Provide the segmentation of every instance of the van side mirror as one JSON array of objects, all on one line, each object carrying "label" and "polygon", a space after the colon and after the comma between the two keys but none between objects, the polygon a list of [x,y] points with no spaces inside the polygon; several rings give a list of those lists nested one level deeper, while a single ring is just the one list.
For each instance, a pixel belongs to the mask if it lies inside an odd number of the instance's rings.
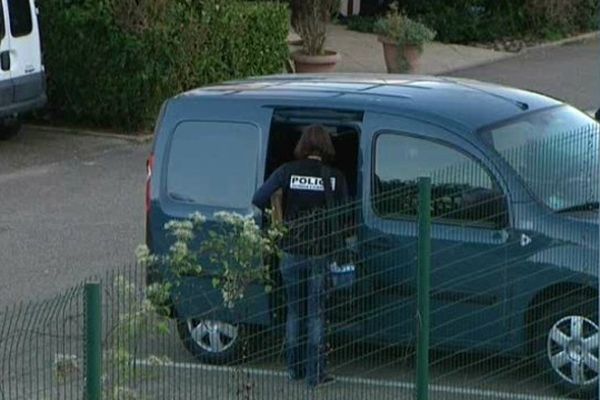
[{"label": "van side mirror", "polygon": [[596,112],[594,116],[595,120],[599,122],[600,122],[600,107]]}]

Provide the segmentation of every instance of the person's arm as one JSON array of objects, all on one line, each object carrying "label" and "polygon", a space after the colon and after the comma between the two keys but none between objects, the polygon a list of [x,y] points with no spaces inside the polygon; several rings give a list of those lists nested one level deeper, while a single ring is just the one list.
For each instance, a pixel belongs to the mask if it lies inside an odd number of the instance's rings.
[{"label": "person's arm", "polygon": [[260,209],[263,210],[270,204],[271,197],[278,189],[283,188],[284,184],[285,174],[285,170],[282,166],[274,172],[271,175],[255,193],[251,202]]}]

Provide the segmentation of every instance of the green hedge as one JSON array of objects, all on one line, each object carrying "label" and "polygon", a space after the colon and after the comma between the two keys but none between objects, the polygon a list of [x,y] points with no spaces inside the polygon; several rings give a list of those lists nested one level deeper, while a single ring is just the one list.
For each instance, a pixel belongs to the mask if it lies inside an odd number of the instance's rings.
[{"label": "green hedge", "polygon": [[[552,39],[581,32],[600,29],[599,12],[600,2],[596,0],[399,0],[400,7],[412,18],[419,20],[437,31],[436,40],[453,43],[464,43],[488,41],[505,38],[545,38]],[[355,30],[368,31],[371,22],[366,16],[354,21],[349,19],[349,27]],[[375,2],[365,3],[365,10],[371,14],[382,15],[392,0],[385,0],[380,7],[374,7]]]},{"label": "green hedge", "polygon": [[559,1],[537,0],[405,0],[400,2],[411,17],[417,17],[437,31],[437,39],[445,42],[460,43],[479,41],[489,41],[509,37],[555,38],[576,33],[598,29],[598,0],[573,0]]},{"label": "green hedge", "polygon": [[40,7],[45,53],[45,62],[48,75],[49,112],[53,118],[70,123],[101,126],[126,131],[150,127],[163,100],[179,92],[209,83],[248,76],[280,72],[287,57],[288,12],[285,5],[266,3],[243,3],[235,1],[208,0],[41,0]]}]

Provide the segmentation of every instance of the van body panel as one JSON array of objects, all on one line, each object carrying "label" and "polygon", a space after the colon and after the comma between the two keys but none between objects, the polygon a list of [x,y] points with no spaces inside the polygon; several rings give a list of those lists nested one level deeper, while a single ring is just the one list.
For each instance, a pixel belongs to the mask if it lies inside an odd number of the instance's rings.
[{"label": "van body panel", "polygon": [[[371,323],[378,327],[386,321],[395,320],[396,330],[390,331],[399,336],[388,340],[411,340],[415,334],[412,318],[416,313],[417,275],[417,220],[392,220],[379,217],[372,202],[372,193],[376,147],[378,135],[397,135],[417,138],[432,143],[438,143],[469,155],[480,163],[492,174],[505,193],[509,191],[504,180],[479,147],[467,141],[460,135],[437,126],[408,118],[366,112],[362,146],[366,166],[370,166],[370,173],[365,175],[362,195],[364,222],[359,242],[364,243],[363,256],[371,261],[367,267],[374,280],[371,285],[375,294],[373,302],[397,305],[396,309],[390,309],[390,315],[382,315]],[[507,238],[494,229],[459,227],[438,223],[434,220],[432,227],[432,272],[431,279],[432,291],[437,293],[432,299],[432,346],[442,342],[453,336],[453,342],[473,348],[479,344],[482,331],[489,329],[503,331],[506,293],[503,286]],[[483,349],[501,349],[508,339],[499,335],[496,340],[485,343]],[[482,267],[491,265],[497,266],[488,273],[481,274]],[[448,267],[448,259],[458,259],[463,261]],[[472,278],[456,283],[456,275]],[[472,326],[481,326],[480,331]]]},{"label": "van body panel", "polygon": [[[288,108],[356,111],[363,115],[362,121],[339,121],[340,125],[350,124],[360,131],[356,181],[357,198],[363,202],[358,216],[360,252],[369,260],[363,274],[359,297],[375,293],[360,314],[366,317],[345,327],[347,334],[361,337],[368,333],[369,341],[397,344],[415,339],[417,221],[384,218],[377,213],[372,197],[378,138],[383,135],[410,138],[446,148],[463,156],[483,171],[503,197],[506,219],[499,225],[478,227],[434,222],[432,229],[432,345],[438,348],[457,348],[476,351],[490,351],[522,356],[527,350],[527,323],[525,315],[536,295],[557,282],[592,287],[598,280],[598,242],[597,221],[571,218],[551,213],[536,200],[514,170],[482,140],[478,131],[484,127],[546,109],[562,106],[560,102],[538,94],[467,80],[413,76],[328,74],[299,76],[273,76],[228,83],[186,92],[169,100],[163,108],[153,148],[155,166],[152,176],[151,203],[147,225],[152,237],[151,250],[160,254],[168,251],[170,243],[163,230],[164,223],[174,218],[183,218],[197,210],[209,217],[215,211],[233,211],[257,217],[251,205],[232,208],[178,201],[168,194],[166,178],[168,173],[169,155],[181,124],[230,124],[234,131],[240,126],[251,127],[258,141],[251,151],[257,162],[251,166],[252,184],[257,188],[265,178],[269,138],[274,110]],[[178,317],[202,314],[222,307],[221,295],[207,279],[187,279],[178,291]],[[223,318],[263,326],[273,324],[274,301],[256,286],[251,299],[240,303],[240,312],[224,314]],[[523,237],[532,238],[531,245],[522,245]],[[446,269],[449,259],[461,260]],[[207,229],[215,222],[208,218]]]},{"label": "van body panel", "polygon": [[[199,212],[207,218],[203,231],[195,238],[196,242],[202,242],[210,230],[219,228],[213,216],[214,212],[225,211],[247,215],[255,213],[250,203],[252,193],[263,181],[265,159],[266,155],[265,143],[272,114],[272,110],[255,101],[238,102],[233,112],[230,104],[225,101],[215,98],[200,102],[190,102],[183,98],[169,100],[163,109],[163,118],[159,126],[156,137],[150,199],[151,205],[148,217],[148,224],[152,239],[149,245],[153,253],[166,254],[173,240],[162,233],[165,224],[170,220],[185,218],[195,212]],[[234,155],[217,153],[218,159],[224,163],[224,167],[230,167],[233,174],[243,173],[251,179],[251,189],[246,202],[226,207],[217,206],[212,200],[204,204],[188,201],[184,197],[178,198],[169,192],[169,168],[174,165],[170,156],[172,150],[185,152],[190,156],[196,151],[198,158],[206,158],[214,155],[214,150],[194,146],[203,144],[218,145],[223,153],[230,153],[235,143],[227,137],[229,133],[245,138],[252,135],[251,146],[243,148],[253,154],[245,160],[254,160],[252,169]],[[211,275],[205,278],[186,278],[177,291],[175,306],[178,318],[184,318],[222,308],[223,301],[220,291],[213,288]],[[264,289],[254,288],[255,294],[238,303],[237,309],[244,309],[247,313],[236,312],[236,318],[242,318],[243,322],[264,325],[269,323],[269,298]],[[189,174],[199,174],[207,178],[216,173],[214,167],[203,170],[188,171]],[[212,268],[208,260],[200,260],[209,274]],[[170,271],[162,270],[162,276],[168,280],[172,276]],[[199,295],[200,289],[204,300],[190,301]],[[179,137],[185,137],[186,142],[181,144],[176,143]],[[213,129],[218,129],[218,133],[214,134]],[[223,142],[218,137],[223,136]],[[195,144],[196,137],[199,141]]]},{"label": "van body panel", "polygon": [[11,117],[25,113],[44,107],[47,102],[47,97],[45,92],[36,98],[29,100],[24,101],[17,103],[13,102],[5,107],[0,107],[0,118],[7,117]]},{"label": "van body panel", "polygon": [[6,63],[6,58],[9,53],[11,40],[9,30],[8,8],[5,2],[1,0],[0,5],[0,56],[4,58],[5,60],[0,68],[0,110],[5,107],[9,106],[13,102],[14,92],[14,88],[12,80],[12,73],[10,68],[6,68],[5,61]]},{"label": "van body panel", "polygon": [[38,99],[44,97],[46,88],[44,72],[39,72],[33,73],[14,78],[13,77],[14,95],[14,102],[19,103],[34,99]]},{"label": "van body panel", "polygon": [[207,319],[236,323],[248,324],[256,326],[269,326],[272,322],[270,310],[271,308],[269,296],[261,285],[251,285],[246,289],[244,299],[236,302],[235,306],[231,309],[223,306],[223,298],[220,290],[214,288],[210,277],[204,278],[189,278],[182,278],[181,284],[174,288],[174,296],[177,317],[183,319],[190,317],[202,316]]},{"label": "van body panel", "polygon": [[13,83],[11,79],[4,80],[0,80],[0,113],[2,113],[2,109],[12,104],[14,95],[14,88]]},{"label": "van body panel", "polygon": [[[24,22],[26,17],[23,12],[28,11],[29,23],[29,27],[23,22],[17,27],[14,20],[9,24],[11,39],[10,47],[12,78],[15,79],[42,72],[40,33],[38,25],[37,10],[33,0],[18,1],[16,0],[8,0],[9,15],[12,19],[18,15]],[[19,11],[11,10],[11,6],[18,7],[23,7]],[[15,32],[12,28],[19,29],[19,32]]]},{"label": "van body panel", "polygon": [[12,0],[2,0],[2,11],[4,26],[4,36],[0,38],[0,56],[3,68],[0,68],[0,118],[11,117],[43,107],[47,103],[45,73],[42,61],[40,35],[37,13],[37,9],[33,0],[18,1]]},{"label": "van body panel", "polygon": [[[451,120],[466,127],[465,134],[469,134],[479,127],[546,107],[561,105],[560,101],[539,94],[493,84],[458,78],[409,75],[379,74],[303,74],[299,75],[276,75],[226,83],[190,91],[185,94],[200,97],[210,94],[227,93],[227,97],[252,96],[255,91],[261,92],[256,98],[265,99],[281,97],[277,93],[285,92],[288,99],[305,99],[311,95],[316,101],[323,100],[327,97],[336,99],[328,102],[330,107],[334,105],[343,108],[347,106],[359,107],[365,110],[385,112],[381,107],[389,106],[392,113],[400,112],[405,109],[416,109],[420,113],[434,115],[440,118]],[[370,85],[366,89],[363,84]]]}]

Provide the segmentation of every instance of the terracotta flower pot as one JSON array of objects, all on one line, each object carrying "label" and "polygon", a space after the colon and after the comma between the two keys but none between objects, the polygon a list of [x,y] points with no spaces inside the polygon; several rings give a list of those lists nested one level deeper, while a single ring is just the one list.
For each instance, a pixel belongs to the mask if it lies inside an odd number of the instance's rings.
[{"label": "terracotta flower pot", "polygon": [[[384,57],[388,73],[414,73],[418,68],[421,55],[421,50],[419,47],[412,45],[404,45],[401,49],[395,40],[385,37],[380,37],[377,39],[382,43],[384,52]],[[400,58],[401,54],[406,61],[406,62],[403,66]]]},{"label": "terracotta flower pot", "polygon": [[326,50],[324,55],[311,56],[306,54],[303,50],[298,50],[292,53],[292,58],[294,61],[296,73],[314,73],[333,72],[340,58],[338,52]]}]

